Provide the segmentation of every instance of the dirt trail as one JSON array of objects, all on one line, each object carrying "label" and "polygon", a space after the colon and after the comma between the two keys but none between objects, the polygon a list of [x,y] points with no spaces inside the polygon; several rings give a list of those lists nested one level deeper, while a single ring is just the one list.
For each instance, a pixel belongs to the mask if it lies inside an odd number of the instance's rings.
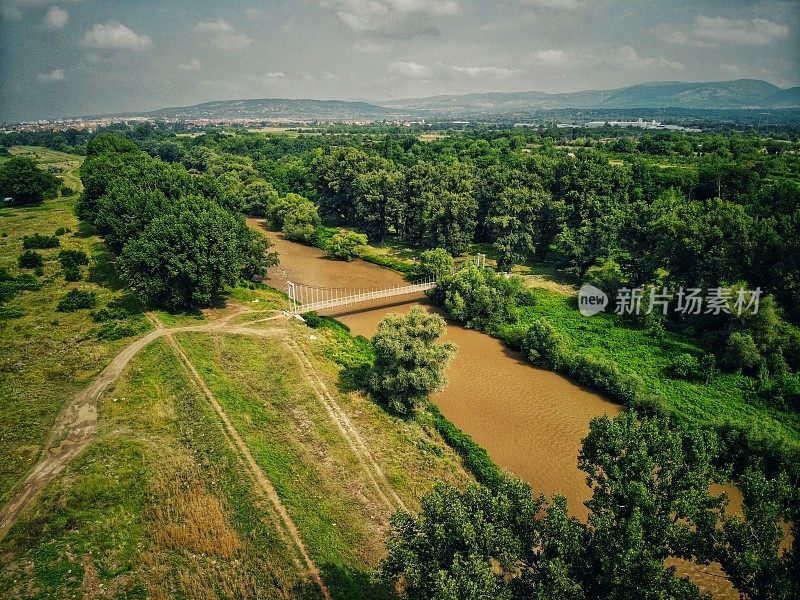
[{"label": "dirt trail", "polygon": [[330,600],[331,595],[322,579],[319,569],[310,557],[303,542],[298,529],[288,513],[279,496],[269,479],[254,459],[246,444],[228,418],[223,408],[213,393],[208,387],[188,357],[172,335],[167,335],[167,341],[178,356],[194,382],[207,398],[223,424],[226,436],[236,449],[239,455],[247,465],[251,476],[256,483],[266,495],[279,517],[283,527],[279,526],[290,538],[295,548],[302,558],[307,570],[319,588],[325,598]]},{"label": "dirt trail", "polygon": [[398,508],[408,511],[407,507],[395,491],[385,474],[372,455],[368,446],[348,416],[336,401],[300,346],[294,340],[288,340],[287,345],[307,377],[318,398],[323,405],[331,420],[336,424],[349,447],[358,460],[381,500],[387,507],[392,512]]},{"label": "dirt trail", "polygon": [[107,387],[116,380],[133,357],[148,344],[168,333],[238,330],[239,326],[229,325],[229,321],[250,310],[240,309],[211,323],[194,326],[187,326],[167,329],[155,319],[147,315],[157,328],[125,347],[85,389],[78,392],[59,414],[49,436],[42,456],[17,492],[0,511],[0,541],[4,538],[11,526],[36,495],[86,447],[94,435],[97,421],[97,405],[100,397]]}]

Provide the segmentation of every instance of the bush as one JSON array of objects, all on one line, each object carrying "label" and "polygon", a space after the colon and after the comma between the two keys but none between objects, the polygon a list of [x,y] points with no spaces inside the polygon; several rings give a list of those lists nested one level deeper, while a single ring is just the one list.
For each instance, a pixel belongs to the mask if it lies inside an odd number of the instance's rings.
[{"label": "bush", "polygon": [[78,266],[72,263],[66,265],[63,269],[64,277],[65,281],[70,282],[74,282],[82,280],[82,275]]},{"label": "bush", "polygon": [[358,257],[363,253],[364,249],[368,242],[367,236],[353,231],[341,230],[332,237],[326,245],[325,249],[329,255],[349,262]]},{"label": "bush", "polygon": [[524,357],[534,364],[543,368],[558,371],[563,369],[567,366],[569,359],[569,348],[566,339],[554,328],[550,322],[543,318],[537,318],[530,326],[525,336],[522,346]]},{"label": "bush", "polygon": [[59,252],[58,259],[64,267],[71,264],[76,266],[83,265],[88,265],[89,262],[86,253],[80,250],[62,250]]},{"label": "bush", "polygon": [[40,253],[30,250],[26,250],[19,256],[18,261],[19,267],[26,269],[42,267],[44,263],[43,257]]},{"label": "bush", "polygon": [[440,279],[434,289],[428,293],[435,304],[445,309],[452,318],[468,327],[494,334],[502,325],[513,322],[518,303],[533,303],[522,279],[516,276],[507,278],[488,269],[481,269],[471,264],[456,272]]},{"label": "bush", "polygon": [[55,236],[46,236],[37,233],[31,236],[25,236],[23,239],[23,249],[46,249],[60,247],[60,240]]},{"label": "bush", "polygon": [[750,334],[739,332],[733,332],[729,336],[725,343],[723,354],[723,363],[728,369],[733,371],[738,370],[749,373],[755,372],[762,361],[762,357],[753,339]]},{"label": "bush", "polygon": [[71,188],[66,186],[62,186],[61,191],[62,198],[63,197],[70,197],[74,195],[75,191]]},{"label": "bush", "polygon": [[314,311],[304,313],[301,315],[305,322],[307,326],[312,328],[316,328],[320,327],[322,323],[322,319],[318,313]]},{"label": "bush", "polygon": [[683,353],[674,358],[666,368],[667,375],[673,378],[696,382],[709,383],[713,377],[715,371],[716,361],[713,354],[705,354],[699,359],[694,356],[687,353]]},{"label": "bush", "polygon": [[510,348],[517,351],[522,351],[524,341],[529,329],[525,326],[520,324],[504,324],[497,329],[498,337]]},{"label": "bush", "polygon": [[63,227],[58,227],[60,228],[57,228],[54,235],[57,237],[60,237],[68,233],[70,233],[71,229]]},{"label": "bush", "polygon": [[80,309],[85,309],[94,308],[97,302],[96,293],[93,291],[88,291],[73,289],[66,294],[59,303],[57,309],[60,312],[73,312]]},{"label": "bush", "polygon": [[439,279],[451,274],[454,269],[454,262],[453,258],[447,250],[438,247],[437,249],[427,250],[420,254],[418,269],[418,274],[419,278],[432,277]]},{"label": "bush", "polygon": [[608,361],[583,354],[575,354],[568,364],[568,372],[580,382],[608,395],[611,399],[624,404],[636,400],[644,388],[644,382],[639,376],[632,374],[628,375],[621,372],[616,365]]}]

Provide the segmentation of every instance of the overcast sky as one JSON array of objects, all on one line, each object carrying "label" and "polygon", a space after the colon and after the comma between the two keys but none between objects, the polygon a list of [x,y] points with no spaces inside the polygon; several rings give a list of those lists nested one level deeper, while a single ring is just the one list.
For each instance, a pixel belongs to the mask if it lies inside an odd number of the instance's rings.
[{"label": "overcast sky", "polygon": [[769,0],[764,2],[672,0],[283,0],[240,2],[123,0],[0,0],[0,122],[152,109],[193,104],[214,99],[281,97],[376,101],[448,93],[539,90],[553,92],[609,88],[656,80],[701,81],[758,78],[786,88],[800,83],[800,2]]}]

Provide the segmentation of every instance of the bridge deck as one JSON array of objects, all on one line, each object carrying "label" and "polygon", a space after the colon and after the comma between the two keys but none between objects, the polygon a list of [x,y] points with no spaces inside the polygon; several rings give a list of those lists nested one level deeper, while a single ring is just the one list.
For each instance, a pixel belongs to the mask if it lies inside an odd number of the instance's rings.
[{"label": "bridge deck", "polygon": [[334,296],[300,304],[299,298],[295,298],[292,294],[292,288],[290,285],[290,297],[293,301],[293,313],[298,314],[302,312],[317,311],[325,309],[361,303],[386,298],[413,294],[425,291],[431,289],[435,286],[435,281],[426,281],[409,285],[363,292],[340,297]]}]

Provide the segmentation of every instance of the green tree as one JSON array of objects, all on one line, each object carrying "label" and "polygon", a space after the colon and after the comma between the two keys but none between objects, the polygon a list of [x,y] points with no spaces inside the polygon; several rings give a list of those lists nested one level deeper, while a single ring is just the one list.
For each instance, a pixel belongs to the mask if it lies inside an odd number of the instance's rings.
[{"label": "green tree", "polygon": [[534,364],[543,368],[556,371],[562,369],[568,364],[570,352],[567,340],[543,316],[536,319],[531,323],[523,341],[522,348],[523,355]]},{"label": "green tree", "polygon": [[234,285],[246,267],[251,272],[262,269],[267,258],[258,254],[263,245],[254,252],[252,246],[254,239],[241,218],[237,218],[214,202],[199,196],[188,196],[171,205],[168,210],[151,221],[140,235],[126,243],[118,259],[118,266],[123,279],[147,302],[174,310],[206,306],[219,302],[225,287]]},{"label": "green tree", "polygon": [[537,218],[544,204],[549,200],[549,196],[544,190],[526,187],[507,188],[501,193],[498,200],[490,206],[488,216],[488,228],[493,240],[493,246],[498,253],[497,268],[501,271],[510,271],[514,264],[524,261],[535,249],[537,225]]},{"label": "green tree", "polygon": [[366,235],[351,231],[346,230],[342,230],[332,236],[326,245],[325,250],[331,256],[348,261],[348,262],[360,256],[363,252],[368,240]]},{"label": "green tree", "polygon": [[435,288],[429,294],[434,303],[445,309],[452,318],[470,328],[491,331],[498,326],[512,320],[519,302],[528,296],[523,280],[517,276],[507,278],[488,269],[480,269],[474,265],[470,264],[456,272],[439,279]]},{"label": "green tree", "polygon": [[383,318],[371,342],[376,357],[370,379],[370,389],[378,401],[397,413],[406,414],[422,404],[430,394],[442,390],[446,382],[444,368],[457,350],[453,343],[440,344],[436,343],[445,330],[445,321],[438,315],[429,313],[420,307],[414,307],[406,315],[390,314]]},{"label": "green tree", "polygon": [[56,194],[61,184],[61,180],[53,175],[40,169],[32,159],[25,157],[14,157],[0,165],[0,197],[11,197],[15,203],[26,203],[39,202]]},{"label": "green tree", "polygon": [[438,280],[443,277],[450,275],[454,269],[454,259],[443,247],[424,251],[420,254],[417,272],[419,277],[432,277]]}]

